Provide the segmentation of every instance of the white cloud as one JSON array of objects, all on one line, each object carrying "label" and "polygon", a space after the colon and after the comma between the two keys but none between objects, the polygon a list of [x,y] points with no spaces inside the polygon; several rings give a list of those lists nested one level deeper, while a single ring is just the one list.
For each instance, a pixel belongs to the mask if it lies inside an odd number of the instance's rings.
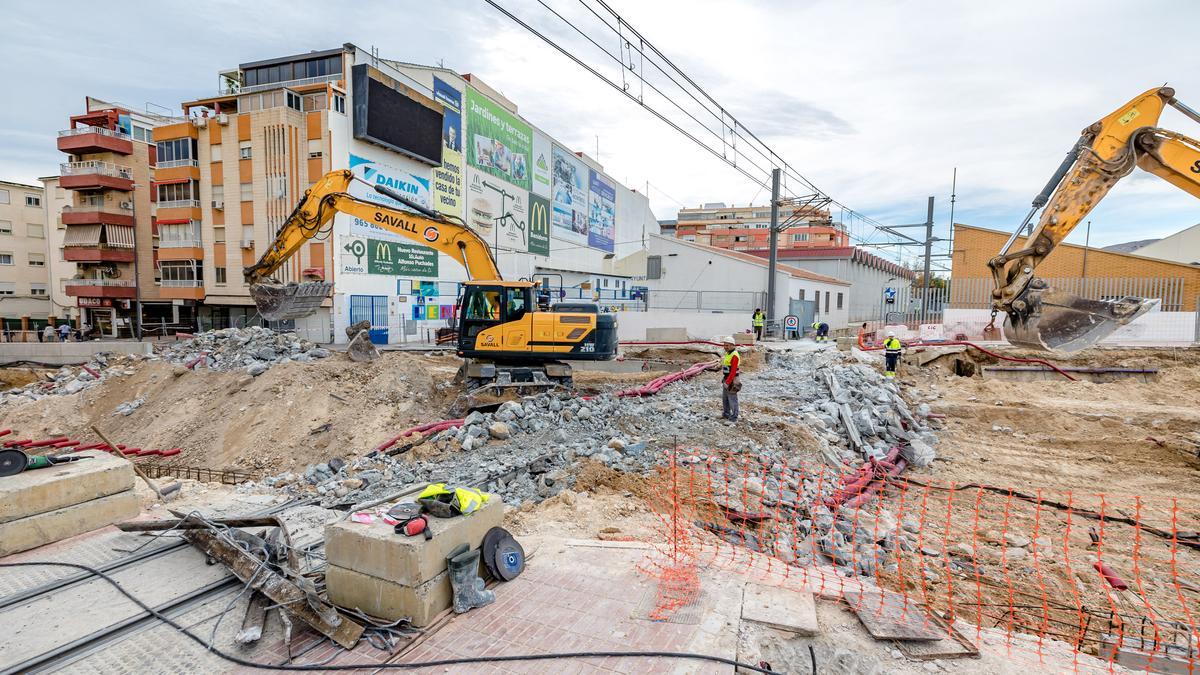
[{"label": "white cloud", "polygon": [[[926,195],[937,195],[939,230],[948,222],[951,171],[959,169],[956,220],[991,227],[1014,228],[1081,129],[1147,88],[1169,81],[1183,100],[1200,101],[1200,72],[1184,48],[1164,48],[1160,16],[1177,25],[1197,25],[1200,5],[1159,0],[1121,4],[1021,0],[1005,3],[770,1],[665,0],[656,2],[610,1],[626,19],[819,187],[863,213],[894,224],[922,220]],[[684,203],[766,201],[762,190],[479,0],[438,3],[399,2],[329,8],[325,3],[277,0],[253,3],[227,1],[202,5],[136,5],[120,12],[99,12],[84,2],[25,4],[6,7],[7,37],[0,47],[1,62],[22,75],[22,94],[0,101],[0,175],[21,181],[52,173],[63,157],[54,149],[54,134],[89,94],[140,106],[147,101],[172,106],[215,89],[217,70],[242,62],[353,42],[399,60],[434,63],[474,73],[515,101],[526,118],[574,148],[593,153],[599,136],[600,160],[614,177],[636,188],[650,181],[652,204],[662,218]],[[1126,179],[1093,214],[1092,242],[1101,244],[1167,234],[1200,221],[1200,203],[1161,181],[1147,176]],[[532,0],[498,0],[610,74],[619,68]],[[577,2],[546,0],[574,21],[600,25]],[[1163,116],[1163,126],[1195,135],[1190,122],[1174,113]]]}]

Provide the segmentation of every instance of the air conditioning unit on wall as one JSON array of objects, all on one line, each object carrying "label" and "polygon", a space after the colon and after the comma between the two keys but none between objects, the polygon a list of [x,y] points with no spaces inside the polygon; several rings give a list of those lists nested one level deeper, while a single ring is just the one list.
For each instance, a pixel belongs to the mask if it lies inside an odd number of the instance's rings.
[{"label": "air conditioning unit on wall", "polygon": [[219,113],[216,117],[218,124],[226,127],[229,123],[229,116],[224,113]]},{"label": "air conditioning unit on wall", "polygon": [[223,200],[212,200],[212,208],[215,210],[224,210],[224,204]]},{"label": "air conditioning unit on wall", "polygon": [[205,128],[207,125],[208,119],[204,117],[193,117],[192,120],[193,125],[198,128]]},{"label": "air conditioning unit on wall", "polygon": [[254,249],[254,239],[243,239],[241,242],[241,248],[246,249]]}]

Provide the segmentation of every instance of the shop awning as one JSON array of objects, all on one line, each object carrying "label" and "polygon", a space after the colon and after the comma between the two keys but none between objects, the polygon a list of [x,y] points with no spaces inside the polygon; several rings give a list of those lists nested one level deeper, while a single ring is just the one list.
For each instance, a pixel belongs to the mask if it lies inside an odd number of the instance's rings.
[{"label": "shop awning", "polygon": [[134,248],[135,234],[135,229],[131,226],[115,225],[105,225],[106,238],[108,246],[116,248]]},{"label": "shop awning", "polygon": [[102,225],[98,224],[90,224],[88,225],[70,225],[66,229],[63,246],[95,246],[99,245]]}]

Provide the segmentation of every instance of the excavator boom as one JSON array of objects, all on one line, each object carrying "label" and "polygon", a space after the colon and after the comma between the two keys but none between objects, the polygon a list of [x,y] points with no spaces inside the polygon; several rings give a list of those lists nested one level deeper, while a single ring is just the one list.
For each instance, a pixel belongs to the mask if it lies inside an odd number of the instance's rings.
[{"label": "excavator boom", "polygon": [[327,173],[308,191],[281,227],[271,245],[256,263],[244,269],[244,275],[261,316],[269,320],[295,319],[310,315],[317,310],[332,290],[332,284],[322,281],[280,283],[268,281],[304,243],[328,229],[335,215],[340,212],[357,218],[446,254],[464,266],[472,280],[500,280],[501,276],[489,247],[475,232],[411,201],[398,192],[383,186],[370,186],[379,193],[415,211],[415,213],[364,200],[348,193],[349,185],[357,179],[349,169]]},{"label": "excavator boom", "polygon": [[[1035,276],[1035,269],[1118,182],[1137,166],[1200,198],[1200,142],[1178,133],[1156,128],[1164,107],[1171,105],[1198,123],[1200,114],[1177,100],[1171,87],[1150,89],[1086,129],[1047,185],[1033,202],[1031,211],[997,256],[988,262],[997,286],[993,291],[993,315],[1003,310],[1007,317],[1006,338],[1013,344],[1039,350],[1077,351],[1092,345],[1154,307],[1159,300],[1128,297],[1111,300],[1089,300],[1051,288],[1044,280]],[[1041,208],[1038,224],[1017,250],[1012,250],[1022,231]]]}]

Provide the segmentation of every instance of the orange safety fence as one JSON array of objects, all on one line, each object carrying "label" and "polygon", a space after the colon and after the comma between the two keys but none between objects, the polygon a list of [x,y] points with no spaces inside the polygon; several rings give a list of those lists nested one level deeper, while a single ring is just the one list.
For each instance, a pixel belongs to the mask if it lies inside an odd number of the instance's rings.
[{"label": "orange safety fence", "polygon": [[1001,645],[1012,654],[1049,666],[1078,670],[1109,663],[1117,649],[1132,653],[1135,664],[1159,671],[1169,661],[1175,672],[1200,672],[1200,508],[1192,499],[963,484],[902,474],[903,459],[895,450],[888,457],[851,470],[797,458],[783,460],[737,451],[667,448],[665,464],[653,477],[651,505],[663,528],[643,569],[659,579],[657,618],[664,618],[696,599],[705,570],[733,570],[807,588],[824,597],[848,601],[862,615],[867,602],[866,612],[900,614],[909,624],[954,623],[971,627],[962,635],[977,645]]}]

